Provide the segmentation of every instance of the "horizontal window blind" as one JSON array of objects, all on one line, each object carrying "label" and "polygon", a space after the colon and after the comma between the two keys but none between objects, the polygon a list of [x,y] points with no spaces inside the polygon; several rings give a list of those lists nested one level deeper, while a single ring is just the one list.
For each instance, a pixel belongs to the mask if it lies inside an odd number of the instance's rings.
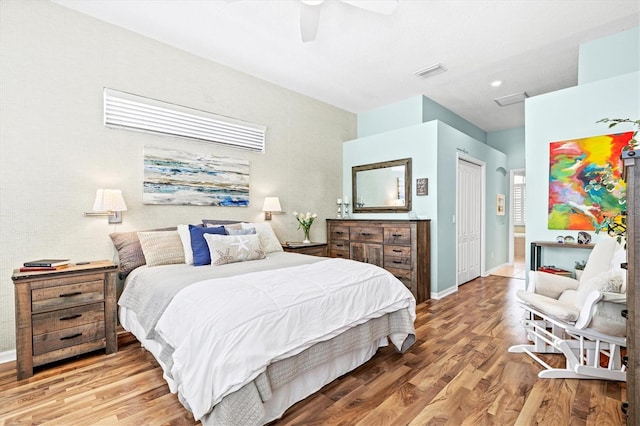
[{"label": "horizontal window blind", "polygon": [[163,134],[217,143],[232,147],[261,152],[265,151],[265,139],[266,127],[264,126],[222,116],[191,108],[181,106],[107,88],[104,88],[104,122],[105,126]]},{"label": "horizontal window blind", "polygon": [[521,226],[526,224],[526,191],[525,184],[515,184],[513,190],[513,217],[514,225]]}]

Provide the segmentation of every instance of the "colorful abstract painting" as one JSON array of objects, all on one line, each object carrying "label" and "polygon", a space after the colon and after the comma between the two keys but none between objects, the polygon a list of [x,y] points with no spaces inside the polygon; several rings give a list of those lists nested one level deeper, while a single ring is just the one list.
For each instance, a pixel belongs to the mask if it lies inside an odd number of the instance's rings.
[{"label": "colorful abstract painting", "polygon": [[188,153],[183,151],[153,147],[145,147],[144,156],[144,175],[143,204],[152,204],[198,205],[217,206],[241,206],[245,207],[249,205],[249,161],[205,154]]},{"label": "colorful abstract painting", "polygon": [[623,148],[632,137],[633,132],[607,135],[550,143],[550,167],[548,228],[567,230],[594,230],[596,225],[602,221],[605,216],[610,216],[625,210],[625,183],[621,180],[622,166],[620,156]]}]

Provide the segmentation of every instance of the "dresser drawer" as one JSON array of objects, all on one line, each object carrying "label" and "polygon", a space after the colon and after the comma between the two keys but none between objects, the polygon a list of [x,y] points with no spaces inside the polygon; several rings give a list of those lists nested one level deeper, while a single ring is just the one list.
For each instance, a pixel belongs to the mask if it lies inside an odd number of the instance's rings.
[{"label": "dresser drawer", "polygon": [[351,241],[366,242],[383,243],[383,228],[379,227],[350,227],[350,237]]},{"label": "dresser drawer", "polygon": [[60,349],[83,344],[89,342],[105,338],[105,328],[104,321],[96,323],[85,324],[60,330],[33,336],[33,355],[36,356]]},{"label": "dresser drawer", "polygon": [[344,240],[348,241],[350,237],[349,228],[348,226],[336,226],[332,225],[330,228],[330,241],[337,240]]},{"label": "dresser drawer", "polygon": [[336,241],[332,242],[329,248],[329,256],[333,258],[337,258],[336,257],[348,259],[350,258],[350,246],[348,241]]},{"label": "dresser drawer", "polygon": [[411,245],[411,228],[407,227],[388,227],[384,229],[384,244]]},{"label": "dresser drawer", "polygon": [[397,268],[385,267],[385,269],[391,273],[397,278],[410,290],[414,293],[415,289],[416,288],[412,288],[412,284],[413,272],[408,269],[401,269]]},{"label": "dresser drawer", "polygon": [[91,323],[99,322],[104,320],[104,303],[95,303],[93,304],[38,314],[33,315],[33,334],[38,335]]},{"label": "dresser drawer", "polygon": [[412,268],[411,257],[411,248],[406,246],[394,246],[384,245],[384,264],[385,268],[389,267],[393,268],[410,269]]},{"label": "dresser drawer", "polygon": [[104,280],[103,275],[98,275],[97,279],[91,280],[84,279],[80,282],[65,285],[34,289],[31,291],[32,307],[32,312],[36,313],[65,308],[92,302],[104,300]]}]

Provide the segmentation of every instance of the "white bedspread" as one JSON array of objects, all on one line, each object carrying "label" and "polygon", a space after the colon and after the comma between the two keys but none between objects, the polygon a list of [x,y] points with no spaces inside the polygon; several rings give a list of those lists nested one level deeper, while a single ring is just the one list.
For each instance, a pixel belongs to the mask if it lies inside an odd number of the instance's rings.
[{"label": "white bedspread", "polygon": [[311,264],[202,281],[185,288],[174,297],[157,324],[156,332],[173,348],[171,374],[183,401],[188,404],[196,419],[199,419],[224,397],[245,385],[262,373],[270,363],[296,354],[318,342],[327,340],[354,326],[376,317],[405,308],[415,320],[415,301],[409,290],[389,272],[368,264],[341,259],[328,259]]}]

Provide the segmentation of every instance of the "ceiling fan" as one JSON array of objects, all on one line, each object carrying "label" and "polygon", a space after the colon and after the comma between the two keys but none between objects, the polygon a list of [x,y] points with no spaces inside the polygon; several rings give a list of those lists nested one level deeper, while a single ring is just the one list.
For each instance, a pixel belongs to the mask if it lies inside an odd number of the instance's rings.
[{"label": "ceiling fan", "polygon": [[[300,0],[300,21],[301,37],[303,42],[307,42],[315,40],[318,28],[320,13],[325,0]],[[395,10],[399,0],[337,0],[343,3],[372,12],[387,15],[391,15]]]}]

